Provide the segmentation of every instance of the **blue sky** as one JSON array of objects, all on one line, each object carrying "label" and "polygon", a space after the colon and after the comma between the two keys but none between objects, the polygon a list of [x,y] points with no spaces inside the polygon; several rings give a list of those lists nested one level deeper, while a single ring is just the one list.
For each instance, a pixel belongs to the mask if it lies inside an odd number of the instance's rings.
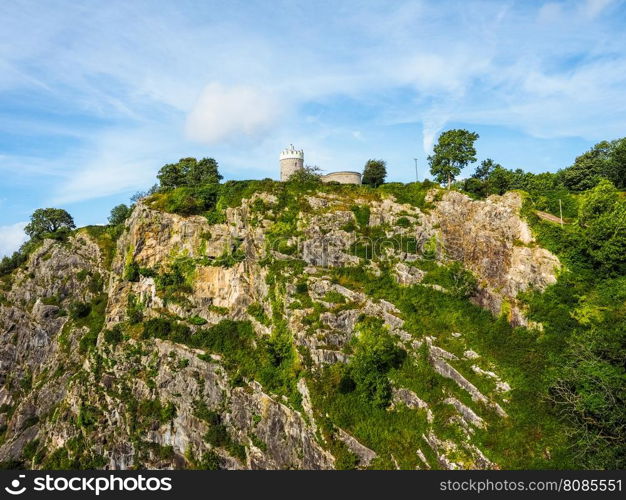
[{"label": "blue sky", "polygon": [[599,140],[626,136],[626,4],[620,0],[524,1],[236,1],[13,1],[0,4],[0,255],[15,249],[23,239],[22,228],[34,208],[52,206],[68,209],[79,225],[104,223],[111,207],[152,184],[161,165],[185,156],[213,156],[227,179],[277,177],[278,152],[289,143],[305,149],[305,161],[329,171],[340,169],[360,170],[368,157],[388,160],[389,180],[414,180],[414,157],[419,159],[421,179],[427,175],[426,158],[438,133],[449,128],[463,127],[479,132],[478,157],[490,157],[509,168],[523,168],[535,172],[560,169]]}]

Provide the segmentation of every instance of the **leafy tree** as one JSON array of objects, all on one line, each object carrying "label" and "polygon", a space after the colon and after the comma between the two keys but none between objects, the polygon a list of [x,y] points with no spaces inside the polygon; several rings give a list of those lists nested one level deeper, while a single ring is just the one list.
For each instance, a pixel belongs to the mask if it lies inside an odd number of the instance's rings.
[{"label": "leafy tree", "polygon": [[190,157],[181,159],[178,163],[171,164],[167,164],[161,168],[157,176],[162,190],[169,190],[185,186],[194,187],[207,184],[217,184],[222,178],[218,170],[218,164],[213,158],[204,158],[199,161]]},{"label": "leafy tree", "polygon": [[25,232],[33,239],[51,235],[61,230],[67,230],[75,228],[75,224],[71,215],[63,209],[49,208],[37,209],[32,215],[29,223],[25,228]]},{"label": "leafy tree", "polygon": [[577,157],[573,165],[560,171],[559,175],[564,185],[572,191],[582,191],[594,188],[602,178],[610,180],[614,185],[620,189],[626,188],[626,137],[612,141],[602,141],[588,151]]},{"label": "leafy tree", "polygon": [[[359,334],[354,347],[354,355],[348,367],[348,371],[356,389],[364,399],[379,407],[384,408],[389,404],[391,396],[391,384],[387,375],[388,371],[393,368],[398,368],[406,358],[406,351],[398,347],[390,335],[384,329],[380,321],[371,319],[361,323],[358,327]],[[351,384],[347,379],[340,383],[344,392]]]},{"label": "leafy tree", "polygon": [[495,168],[503,168],[500,164],[496,163],[491,159],[486,159],[481,162],[477,167],[474,173],[471,177],[476,179],[483,180],[483,181],[487,180]]},{"label": "leafy tree", "polygon": [[609,161],[606,167],[605,176],[619,189],[626,189],[626,137],[612,142],[612,149]]},{"label": "leafy tree", "polygon": [[495,194],[502,195],[513,188],[516,183],[516,177],[514,172],[498,165],[491,171],[487,180],[487,190],[488,194]]},{"label": "leafy tree", "polygon": [[379,186],[384,183],[387,173],[386,166],[386,162],[382,160],[369,159],[366,163],[363,172],[362,184],[369,185],[375,188]]},{"label": "leafy tree", "polygon": [[428,156],[428,161],[430,165],[430,171],[437,181],[441,183],[447,182],[448,189],[455,177],[459,175],[462,169],[469,163],[476,161],[476,151],[474,147],[474,143],[480,136],[476,133],[470,132],[464,129],[453,129],[442,133],[433,149],[433,155]]},{"label": "leafy tree", "polygon": [[126,221],[132,212],[132,208],[124,204],[121,204],[114,207],[111,211],[110,215],[108,219],[109,224],[113,225],[117,225],[122,224]]},{"label": "leafy tree", "polygon": [[306,165],[301,169],[296,170],[289,178],[287,182],[296,184],[301,185],[313,185],[317,184],[321,182],[321,169],[317,166]]},{"label": "leafy tree", "polygon": [[584,195],[580,205],[578,223],[582,229],[580,242],[585,252],[594,262],[595,266],[609,272],[626,273],[626,203],[620,200],[616,188],[607,180],[602,180],[595,188]]},{"label": "leafy tree", "polygon": [[204,158],[196,162],[191,162],[187,176],[188,185],[194,186],[208,184],[218,184],[223,177],[219,172],[217,161],[212,158]]},{"label": "leafy tree", "polygon": [[603,180],[593,189],[584,195],[580,205],[579,214],[579,224],[585,228],[600,217],[611,211],[618,200],[618,193],[616,189],[610,181]]}]

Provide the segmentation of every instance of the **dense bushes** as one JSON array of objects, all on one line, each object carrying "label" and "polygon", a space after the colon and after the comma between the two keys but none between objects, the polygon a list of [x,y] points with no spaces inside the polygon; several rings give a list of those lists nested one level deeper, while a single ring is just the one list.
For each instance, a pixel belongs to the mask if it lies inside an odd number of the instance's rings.
[{"label": "dense bushes", "polygon": [[354,355],[349,363],[345,374],[340,381],[339,390],[343,392],[351,392],[351,390],[357,390],[361,397],[370,402],[376,407],[385,408],[389,405],[391,397],[391,384],[386,374],[390,369],[399,367],[406,357],[406,351],[396,346],[394,341],[384,328],[381,320],[369,318],[357,325],[357,335],[354,342]]},{"label": "dense bushes", "polygon": [[531,218],[541,244],[556,252],[569,269],[559,277],[559,282],[544,293],[531,295],[528,299],[531,318],[544,324],[546,337],[560,340],[561,348],[549,353],[552,362],[547,381],[549,389],[546,395],[568,426],[572,445],[579,457],[579,466],[594,468],[624,468],[626,464],[626,419],[623,409],[626,404],[625,371],[623,361],[626,357],[626,251],[626,218],[624,214],[626,203],[620,200],[609,182],[604,181],[582,197],[579,220],[563,228]]}]

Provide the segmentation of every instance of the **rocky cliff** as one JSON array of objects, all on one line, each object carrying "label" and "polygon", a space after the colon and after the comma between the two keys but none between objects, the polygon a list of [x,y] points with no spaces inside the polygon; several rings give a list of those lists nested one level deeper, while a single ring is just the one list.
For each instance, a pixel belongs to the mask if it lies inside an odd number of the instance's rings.
[{"label": "rocky cliff", "polygon": [[[137,204],[116,242],[96,228],[79,230],[64,243],[45,240],[22,267],[3,280],[0,295],[0,423],[3,430],[0,459],[5,465],[39,468],[254,468],[258,469],[395,468],[495,468],[507,465],[509,442],[492,436],[496,429],[507,429],[523,443],[533,431],[523,426],[509,407],[515,396],[515,365],[499,365],[498,354],[482,340],[488,331],[527,324],[519,292],[543,289],[555,281],[559,263],[555,256],[535,244],[529,228],[520,217],[521,197],[513,193],[476,202],[457,192],[431,191],[423,204],[401,204],[391,195],[368,195],[366,189],[330,187],[294,198],[279,190],[258,193],[222,210],[217,223],[202,216],[184,217],[156,209],[150,198]],[[360,376],[360,366],[375,366],[376,379]],[[393,361],[379,362],[385,353],[394,351]],[[531,454],[550,455],[540,444]]]}]

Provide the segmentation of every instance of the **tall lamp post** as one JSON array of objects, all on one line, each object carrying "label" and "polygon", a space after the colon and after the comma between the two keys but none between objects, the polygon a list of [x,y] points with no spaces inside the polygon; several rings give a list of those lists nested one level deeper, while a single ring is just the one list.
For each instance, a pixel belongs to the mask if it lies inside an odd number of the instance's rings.
[{"label": "tall lamp post", "polygon": [[416,181],[417,183],[418,181],[418,163],[417,165],[418,159],[416,158],[414,158],[415,164]]}]

